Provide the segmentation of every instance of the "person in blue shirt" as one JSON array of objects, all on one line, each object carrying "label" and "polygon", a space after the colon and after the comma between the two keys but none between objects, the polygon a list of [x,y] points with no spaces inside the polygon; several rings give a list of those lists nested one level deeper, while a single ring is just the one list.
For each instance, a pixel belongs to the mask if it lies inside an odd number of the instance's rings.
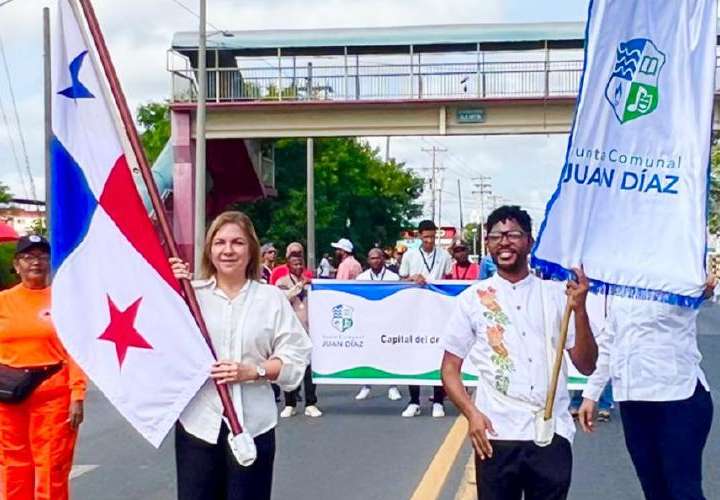
[{"label": "person in blue shirt", "polygon": [[481,259],[480,264],[480,280],[486,279],[492,276],[497,272],[497,268],[490,255],[488,254]]}]

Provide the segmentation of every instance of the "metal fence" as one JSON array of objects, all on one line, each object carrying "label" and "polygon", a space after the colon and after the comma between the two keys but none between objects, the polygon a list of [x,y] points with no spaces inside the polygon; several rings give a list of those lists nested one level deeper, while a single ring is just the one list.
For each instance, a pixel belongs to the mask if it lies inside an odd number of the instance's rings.
[{"label": "metal fence", "polygon": [[[578,91],[583,62],[579,60],[562,61],[449,63],[437,64],[374,64],[351,66],[318,66],[312,65],[289,67],[208,68],[208,98],[209,102],[252,101],[329,101],[487,98],[548,97],[575,96]],[[175,102],[195,101],[197,96],[196,71],[187,67],[179,70],[171,70],[173,98]]]}]

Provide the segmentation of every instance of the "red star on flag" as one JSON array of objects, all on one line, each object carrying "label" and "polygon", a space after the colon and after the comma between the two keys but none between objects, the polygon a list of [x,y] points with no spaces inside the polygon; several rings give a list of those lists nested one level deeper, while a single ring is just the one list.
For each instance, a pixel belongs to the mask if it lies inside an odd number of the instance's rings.
[{"label": "red star on flag", "polygon": [[134,326],[135,319],[142,299],[141,296],[124,311],[120,311],[109,296],[107,296],[110,313],[110,322],[103,334],[97,339],[109,341],[114,343],[120,367],[122,367],[127,351],[131,347],[146,349],[154,349],[138,332]]}]

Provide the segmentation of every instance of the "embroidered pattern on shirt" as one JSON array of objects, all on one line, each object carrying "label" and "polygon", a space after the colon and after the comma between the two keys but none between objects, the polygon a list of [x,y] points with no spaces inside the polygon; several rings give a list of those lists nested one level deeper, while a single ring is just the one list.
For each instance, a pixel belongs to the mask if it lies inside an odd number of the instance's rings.
[{"label": "embroidered pattern on shirt", "polygon": [[495,388],[500,392],[507,395],[510,383],[510,375],[514,370],[514,363],[510,358],[509,353],[503,342],[503,338],[505,329],[511,323],[507,315],[506,315],[497,301],[496,295],[497,291],[492,287],[489,287],[485,290],[479,289],[477,293],[481,303],[486,310],[483,314],[488,322],[486,331],[488,343],[494,352],[491,356],[491,361],[495,367]]}]

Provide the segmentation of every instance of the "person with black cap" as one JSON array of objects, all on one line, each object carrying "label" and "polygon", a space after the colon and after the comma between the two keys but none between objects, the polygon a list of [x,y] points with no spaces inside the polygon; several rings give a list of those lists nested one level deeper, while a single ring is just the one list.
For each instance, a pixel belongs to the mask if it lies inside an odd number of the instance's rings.
[{"label": "person with black cap", "polygon": [[[418,226],[418,232],[422,242],[420,248],[408,250],[403,257],[399,274],[402,279],[413,281],[420,285],[425,285],[427,281],[443,279],[451,271],[452,261],[448,252],[436,247],[435,242],[437,228],[433,221],[423,219]],[[420,386],[409,386],[410,402],[402,413],[402,417],[413,417],[420,414]],[[436,418],[445,416],[444,405],[445,392],[441,386],[433,386],[433,403],[432,416]]]},{"label": "person with black cap", "polygon": [[453,257],[455,261],[452,266],[451,271],[447,277],[448,279],[459,280],[477,280],[479,277],[479,267],[477,263],[470,262],[469,257],[468,244],[463,241],[456,241],[452,248]]},{"label": "person with black cap", "polygon": [[35,234],[18,239],[13,266],[22,281],[13,288],[0,292],[0,499],[19,500],[34,498],[68,499],[69,481],[77,432],[83,418],[83,404],[86,388],[85,376],[65,350],[53,326],[50,315],[50,246],[46,239]]}]

